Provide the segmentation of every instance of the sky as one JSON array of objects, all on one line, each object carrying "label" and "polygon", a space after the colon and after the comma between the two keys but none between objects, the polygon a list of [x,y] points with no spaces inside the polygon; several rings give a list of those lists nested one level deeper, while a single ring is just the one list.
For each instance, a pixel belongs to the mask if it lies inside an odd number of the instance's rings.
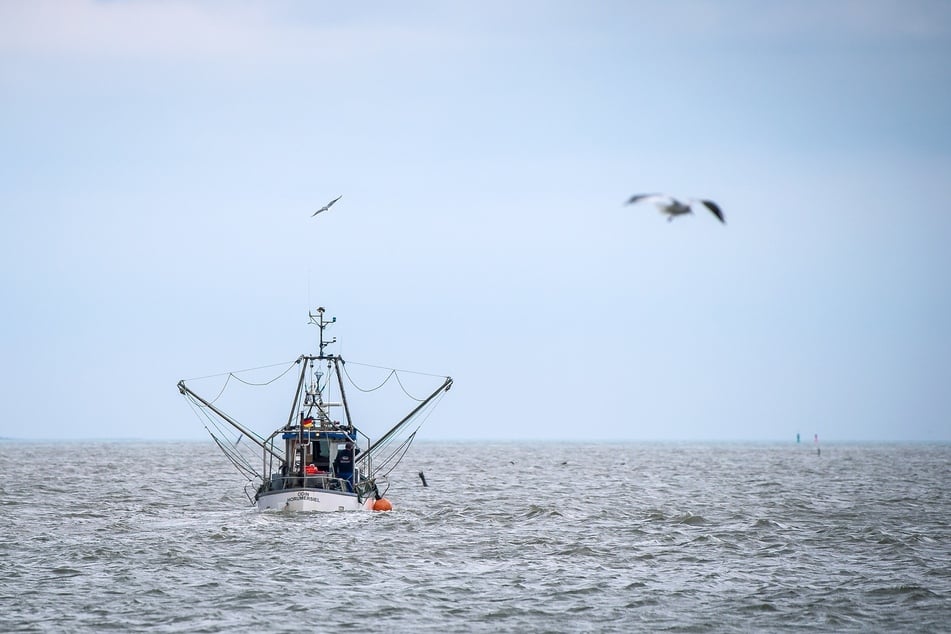
[{"label": "sky", "polygon": [[[207,433],[176,388],[178,380],[288,361],[315,349],[316,333],[306,314],[320,305],[336,318],[334,351],[350,361],[452,376],[455,383],[419,433],[428,440],[667,441],[812,441],[951,441],[951,2],[915,0],[410,2],[8,0],[0,3],[0,287],[3,299],[0,437],[200,439]],[[655,192],[713,199],[724,209],[726,225],[704,211],[669,222],[649,204],[624,205],[632,194]],[[248,400],[248,426],[269,433],[274,423]],[[273,417],[286,417],[290,395],[284,394]],[[341,201],[315,218],[311,213],[340,194]],[[389,426],[373,419],[371,433]]]}]

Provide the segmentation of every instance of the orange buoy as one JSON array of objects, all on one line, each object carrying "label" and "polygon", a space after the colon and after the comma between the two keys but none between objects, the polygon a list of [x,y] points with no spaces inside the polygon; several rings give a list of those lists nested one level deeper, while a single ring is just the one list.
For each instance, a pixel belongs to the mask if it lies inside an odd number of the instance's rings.
[{"label": "orange buoy", "polygon": [[375,511],[392,511],[392,505],[389,500],[383,498],[379,498],[374,502],[373,509]]}]

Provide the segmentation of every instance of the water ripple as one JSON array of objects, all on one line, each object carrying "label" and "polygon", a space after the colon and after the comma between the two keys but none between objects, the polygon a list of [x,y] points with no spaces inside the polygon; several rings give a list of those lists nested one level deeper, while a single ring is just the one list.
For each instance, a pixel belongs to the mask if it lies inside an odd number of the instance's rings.
[{"label": "water ripple", "polygon": [[[0,538],[0,631],[286,631],[366,628],[402,632],[850,631],[942,631],[951,620],[951,499],[947,487],[951,450],[947,445],[826,447],[821,457],[796,447],[724,445],[416,444],[392,477],[390,513],[314,514],[260,513],[248,507],[241,480],[207,443],[85,443],[70,448],[71,462],[52,478],[34,478],[30,466],[51,461],[51,444],[3,443]],[[197,463],[218,470],[219,478],[182,477]],[[426,471],[429,488],[421,487],[417,472]]]}]

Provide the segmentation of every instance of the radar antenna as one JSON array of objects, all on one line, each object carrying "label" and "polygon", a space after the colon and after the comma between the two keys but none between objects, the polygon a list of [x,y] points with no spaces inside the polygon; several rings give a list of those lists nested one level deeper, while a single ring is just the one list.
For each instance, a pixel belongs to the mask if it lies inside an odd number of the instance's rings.
[{"label": "radar antenna", "polygon": [[334,355],[325,355],[324,352],[325,347],[336,342],[336,337],[326,342],[324,336],[324,331],[326,327],[336,322],[336,317],[332,317],[329,321],[324,319],[325,308],[318,306],[316,315],[309,312],[310,324],[318,325],[319,331],[319,359],[332,359]]}]

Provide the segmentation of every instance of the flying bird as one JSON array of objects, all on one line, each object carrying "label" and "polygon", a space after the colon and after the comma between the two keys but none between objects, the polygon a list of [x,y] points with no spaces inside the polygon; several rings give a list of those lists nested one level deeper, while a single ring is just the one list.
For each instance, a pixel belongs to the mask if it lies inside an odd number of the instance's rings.
[{"label": "flying bird", "polygon": [[312,216],[312,217],[322,212],[327,210],[343,196],[341,195],[336,198],[328,203],[324,206],[316,211]]},{"label": "flying bird", "polygon": [[668,221],[671,221],[675,216],[693,213],[691,205],[695,203],[700,203],[716,216],[721,222],[725,224],[725,220],[722,211],[716,203],[710,200],[698,199],[689,199],[686,201],[681,201],[671,196],[664,194],[639,194],[631,197],[626,204],[631,204],[642,201],[653,202],[656,204],[660,212],[668,216]]}]

